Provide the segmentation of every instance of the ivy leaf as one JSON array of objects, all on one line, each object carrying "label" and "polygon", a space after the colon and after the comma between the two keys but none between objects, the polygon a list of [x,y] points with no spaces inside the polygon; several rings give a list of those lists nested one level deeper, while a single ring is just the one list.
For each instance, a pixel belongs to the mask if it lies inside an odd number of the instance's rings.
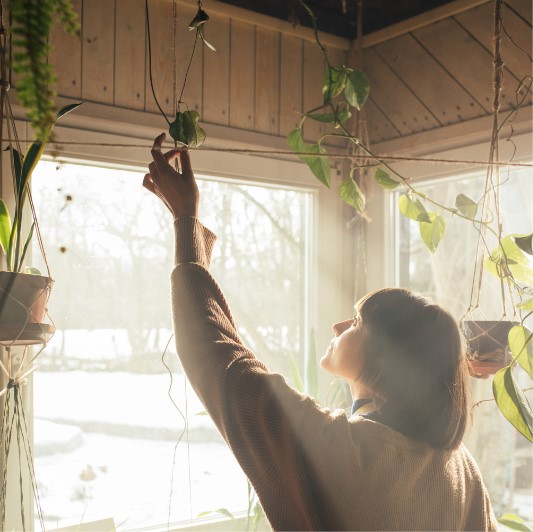
[{"label": "ivy leaf", "polygon": [[533,298],[531,299],[525,300],[521,302],[516,307],[524,311],[533,311]]},{"label": "ivy leaf", "polygon": [[503,279],[511,277],[516,281],[528,285],[533,285],[533,266],[532,262],[524,252],[523,250],[519,248],[515,241],[515,235],[508,235],[501,239],[500,243],[492,252],[490,256],[485,259],[484,264],[485,269],[491,274],[499,278]]},{"label": "ivy leaf", "polygon": [[290,132],[287,138],[288,143],[291,149],[299,154],[298,156],[310,169],[315,176],[330,189],[330,166],[328,157],[321,156],[315,157],[308,155],[302,155],[302,153],[312,154],[314,153],[318,153],[322,154],[326,152],[324,148],[317,144],[307,146],[303,140],[302,133],[300,128],[296,128]]},{"label": "ivy leaf", "polygon": [[470,198],[463,194],[459,194],[456,198],[455,205],[459,212],[465,216],[471,219],[475,218],[477,212],[478,204]]},{"label": "ivy leaf", "polygon": [[431,253],[435,252],[444,234],[446,225],[443,217],[439,214],[432,212],[428,213],[431,222],[420,221],[419,226],[421,237]]},{"label": "ivy leaf", "polygon": [[198,147],[205,141],[206,135],[204,130],[198,125],[199,115],[197,111],[193,110],[194,111],[176,112],[176,119],[169,125],[169,133],[175,141],[190,147]]},{"label": "ivy leaf", "polygon": [[358,110],[360,110],[366,101],[368,97],[370,89],[368,77],[363,71],[351,71],[346,74],[345,94],[346,100],[354,107]]},{"label": "ivy leaf", "polygon": [[408,218],[421,222],[426,222],[431,223],[432,221],[427,212],[424,206],[418,198],[413,197],[408,193],[400,195],[398,202],[399,208],[401,214]]},{"label": "ivy leaf", "polygon": [[[324,184],[329,188],[331,187],[329,158],[322,156],[315,157],[305,155],[307,156],[301,156],[302,161],[306,163],[314,175]],[[321,154],[325,154],[326,150],[321,146],[317,144],[307,146],[305,151],[311,154],[316,153]]]},{"label": "ivy leaf", "polygon": [[325,71],[322,90],[324,97],[324,105],[329,104],[334,97],[341,93],[345,86],[346,82],[346,72],[344,68],[340,70],[331,66]]},{"label": "ivy leaf", "polygon": [[191,31],[199,27],[204,24],[208,19],[209,21],[209,17],[205,11],[201,8],[199,8],[195,16],[191,22],[189,24],[189,30]]},{"label": "ivy leaf", "polygon": [[355,181],[355,180],[350,177],[343,181],[340,187],[340,195],[342,200],[353,207],[359,212],[363,212],[365,207],[366,200],[363,193]]},{"label": "ivy leaf", "polygon": [[525,532],[529,532],[533,531],[532,526],[526,521],[519,516],[515,514],[510,513],[506,513],[496,520],[502,524],[506,527],[511,529]]},{"label": "ivy leaf", "polygon": [[306,114],[306,117],[320,122],[329,123],[341,123],[347,120],[352,116],[350,112],[347,108],[345,108],[339,111],[338,109],[336,113],[311,114]]},{"label": "ivy leaf", "polygon": [[392,179],[389,174],[380,168],[378,168],[375,173],[375,178],[378,184],[382,187],[386,189],[395,189],[400,183]]},{"label": "ivy leaf", "polygon": [[528,374],[533,379],[533,340],[531,337],[531,332],[525,326],[513,326],[508,333],[508,342],[509,348],[519,364]]},{"label": "ivy leaf", "polygon": [[533,442],[533,413],[525,395],[515,381],[513,376],[511,367],[501,368],[494,376],[493,381],[493,394],[498,407],[506,419],[525,437],[531,442]]},{"label": "ivy leaf", "polygon": [[516,244],[521,250],[530,255],[533,255],[533,248],[532,243],[533,237],[533,233],[530,234],[526,236],[515,236],[514,239]]}]

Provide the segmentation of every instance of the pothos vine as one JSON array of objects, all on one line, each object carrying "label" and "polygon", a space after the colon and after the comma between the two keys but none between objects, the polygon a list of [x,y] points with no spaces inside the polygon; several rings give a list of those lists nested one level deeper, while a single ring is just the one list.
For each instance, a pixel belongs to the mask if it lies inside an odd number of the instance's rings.
[{"label": "pothos vine", "polygon": [[[502,319],[507,317],[507,305],[511,308],[513,321],[520,321],[509,331],[508,344],[513,357],[510,364],[497,372],[493,381],[494,398],[502,413],[529,441],[533,442],[533,410],[513,375],[513,370],[518,364],[533,380],[533,335],[523,323],[533,312],[533,233],[503,235],[499,213],[498,136],[503,126],[511,120],[532,87],[532,76],[523,77],[517,90],[517,108],[510,113],[502,123],[498,123],[499,102],[503,77],[502,62],[499,50],[499,37],[503,29],[503,0],[495,0],[494,79],[493,130],[485,190],[480,200],[476,201],[461,192],[457,195],[454,206],[445,205],[418,190],[408,177],[403,176],[348,130],[347,123],[354,112],[361,111],[370,93],[370,83],[364,71],[353,69],[345,65],[337,67],[331,65],[326,48],[319,39],[316,16],[303,0],[298,0],[300,5],[310,17],[316,43],[322,53],[325,65],[322,87],[323,101],[321,105],[304,113],[298,127],[290,132],[287,139],[290,147],[309,168],[315,177],[327,187],[331,187],[329,154],[325,142],[331,138],[343,139],[357,148],[375,168],[374,179],[379,186],[386,190],[403,189],[398,199],[398,208],[402,215],[418,223],[421,238],[431,253],[435,252],[445,232],[446,222],[442,212],[471,223],[479,233],[478,248],[467,315],[478,309],[483,269],[500,280],[503,311]],[[341,183],[339,193],[342,200],[354,208],[358,215],[365,217],[366,198],[361,186],[362,166],[356,158],[352,158],[348,176]],[[304,142],[303,129],[307,119],[333,125],[338,132],[322,134],[313,144]],[[491,250],[487,237],[488,233],[498,244]],[[430,205],[438,210],[428,210],[425,205]],[[490,209],[492,202],[495,214]],[[477,283],[477,298],[474,288]]]}]

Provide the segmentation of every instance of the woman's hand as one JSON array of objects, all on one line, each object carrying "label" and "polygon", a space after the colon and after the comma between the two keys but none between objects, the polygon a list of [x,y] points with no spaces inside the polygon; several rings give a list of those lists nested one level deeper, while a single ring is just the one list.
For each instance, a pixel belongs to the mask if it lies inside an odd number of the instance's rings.
[{"label": "woman's hand", "polygon": [[[199,193],[192,169],[187,148],[178,148],[163,154],[161,148],[166,136],[163,132],[155,139],[151,154],[154,161],[148,165],[149,173],[144,176],[143,186],[159,197],[171,212],[175,218],[179,216],[189,216],[198,217]],[[178,156],[181,164],[181,173],[175,170],[170,163]]]}]

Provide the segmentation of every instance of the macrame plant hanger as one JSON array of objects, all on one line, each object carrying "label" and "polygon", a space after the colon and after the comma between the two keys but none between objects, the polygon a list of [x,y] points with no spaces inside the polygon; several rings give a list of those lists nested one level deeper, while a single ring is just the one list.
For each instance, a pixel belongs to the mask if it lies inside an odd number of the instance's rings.
[{"label": "macrame plant hanger", "polygon": [[[21,144],[18,135],[9,95],[11,84],[11,35],[5,24],[4,4],[0,1],[0,136],[4,143],[4,131],[7,135],[7,149],[0,149],[0,165],[3,175],[5,151],[9,150],[10,163],[14,192],[19,187],[30,207],[32,223],[28,239],[22,249],[21,242],[22,227],[25,222],[22,215],[23,202],[17,203],[10,237],[16,234],[15,256],[5,256],[6,264],[15,271],[20,270],[33,236],[36,237],[47,273],[46,277],[39,276],[45,283],[27,300],[19,296],[20,274],[1,272],[8,280],[0,285],[0,315],[4,312],[0,325],[0,404],[2,408],[2,422],[0,438],[0,463],[2,474],[0,497],[1,531],[6,527],[6,503],[8,492],[8,468],[10,463],[18,469],[18,482],[20,493],[20,522],[23,530],[33,529],[34,524],[29,522],[24,510],[27,503],[24,498],[28,478],[41,530],[45,530],[43,516],[35,473],[28,421],[25,412],[22,387],[27,383],[30,376],[37,368],[35,363],[55,331],[55,326],[46,309],[49,294],[53,283],[42,240],[31,192],[31,169],[25,178]],[[43,315],[47,315],[51,323],[41,323]],[[27,275],[30,282],[38,276]],[[33,142],[32,147],[38,149],[41,145]],[[31,346],[40,346],[34,354]],[[16,444],[17,456],[12,456]],[[15,323],[14,316],[21,317]],[[23,472],[26,468],[28,477]]]}]

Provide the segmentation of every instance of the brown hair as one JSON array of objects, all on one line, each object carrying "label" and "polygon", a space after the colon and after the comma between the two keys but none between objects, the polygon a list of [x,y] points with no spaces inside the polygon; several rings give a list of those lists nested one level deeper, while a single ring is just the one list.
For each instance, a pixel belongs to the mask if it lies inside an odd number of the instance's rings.
[{"label": "brown hair", "polygon": [[372,392],[379,419],[392,428],[412,438],[436,448],[455,449],[461,443],[466,427],[468,408],[468,376],[467,363],[456,322],[450,314],[429,299],[404,289],[390,288],[376,291],[365,296],[357,305],[364,332],[362,347],[364,366],[359,378]]}]

